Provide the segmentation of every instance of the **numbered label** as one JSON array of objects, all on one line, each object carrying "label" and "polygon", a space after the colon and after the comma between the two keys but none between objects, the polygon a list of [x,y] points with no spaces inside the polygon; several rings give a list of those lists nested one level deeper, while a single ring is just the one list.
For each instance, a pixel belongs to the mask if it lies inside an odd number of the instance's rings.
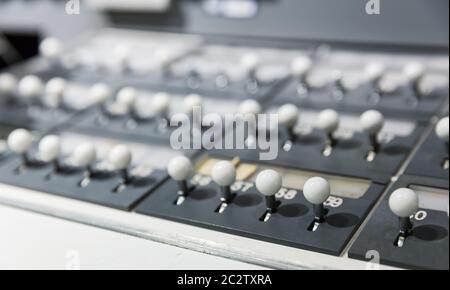
[{"label": "numbered label", "polygon": [[[201,174],[197,174],[191,178],[191,184],[197,186],[207,186],[211,184],[213,179],[209,176],[203,175]],[[231,186],[231,190],[235,192],[246,192],[253,188],[255,186],[254,184],[250,182],[241,181],[237,181]]]},{"label": "numbered label", "polygon": [[239,191],[244,192],[244,193],[248,191],[254,187],[254,184],[249,182],[241,181],[237,181],[231,186],[231,190],[234,191]]},{"label": "numbered label", "polygon": [[196,175],[192,177],[191,181],[192,185],[201,186],[208,186],[212,181],[211,177],[202,175],[200,174],[196,174]]},{"label": "numbered label", "polygon": [[291,189],[283,188],[276,194],[276,198],[281,199],[291,200],[295,198],[297,196],[298,192],[299,191]]},{"label": "numbered label", "polygon": [[338,197],[330,196],[326,202],[323,204],[328,207],[337,208],[343,205],[344,200],[343,199]]}]

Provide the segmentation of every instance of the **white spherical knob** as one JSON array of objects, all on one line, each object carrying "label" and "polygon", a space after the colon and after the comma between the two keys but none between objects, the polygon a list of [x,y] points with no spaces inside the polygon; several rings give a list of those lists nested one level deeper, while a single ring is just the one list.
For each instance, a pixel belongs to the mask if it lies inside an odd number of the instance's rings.
[{"label": "white spherical knob", "polygon": [[117,94],[117,103],[118,103],[129,108],[130,107],[134,104],[138,94],[138,92],[135,88],[131,87],[124,87],[126,88],[122,88]]},{"label": "white spherical knob", "polygon": [[162,115],[168,111],[170,107],[170,96],[165,93],[158,93],[150,98],[144,97],[139,97],[136,101],[134,105],[134,110],[137,115],[141,118],[146,119],[156,117]]},{"label": "white spherical knob", "polygon": [[331,79],[332,82],[334,83],[342,86],[344,82],[344,72],[342,70],[336,69],[332,71],[330,75]]},{"label": "white spherical knob", "polygon": [[46,84],[45,89],[45,94],[43,98],[43,103],[48,107],[53,108],[57,108],[59,105],[66,89],[67,84],[65,80],[61,78],[53,78]]},{"label": "white spherical knob", "polygon": [[153,109],[153,112],[155,116],[160,115],[166,113],[169,109],[171,100],[169,95],[167,93],[159,92],[161,93],[157,93],[152,97],[151,101],[151,105]]},{"label": "white spherical knob", "polygon": [[62,78],[54,78],[47,82],[47,83],[45,87],[45,92],[47,95],[62,96],[63,96],[64,93],[67,86],[67,82]]},{"label": "white spherical knob", "polygon": [[286,105],[281,106],[278,111],[278,115],[279,123],[286,126],[287,128],[291,128],[295,127],[298,122],[300,115],[299,109],[294,105],[290,104],[286,104]]},{"label": "white spherical knob", "polygon": [[99,83],[97,83],[92,86],[89,91],[89,96],[93,102],[98,103],[103,103],[107,101],[111,96],[112,92],[109,86],[105,84]]},{"label": "white spherical knob", "polygon": [[309,72],[312,69],[313,65],[311,58],[304,56],[300,56],[293,60],[293,61],[291,65],[291,71],[292,75],[298,77],[303,76]]},{"label": "white spherical knob", "polygon": [[23,154],[27,152],[30,148],[32,144],[33,140],[33,136],[32,135],[28,130],[22,129],[16,129],[9,134],[7,141],[8,146],[12,152],[19,154]]},{"label": "white spherical knob", "polygon": [[183,156],[178,156],[171,159],[171,160],[168,165],[168,173],[170,177],[176,181],[184,181],[188,179],[192,174],[195,171],[191,162],[187,157]]},{"label": "white spherical knob", "polygon": [[27,99],[39,96],[43,91],[44,89],[44,85],[40,78],[36,77],[38,76],[29,75],[21,79],[18,85],[18,92],[20,96],[25,98]]},{"label": "white spherical knob", "polygon": [[39,50],[41,55],[46,58],[51,60],[56,59],[61,55],[63,49],[63,45],[62,44],[58,39],[54,38],[46,38],[40,43]]},{"label": "white spherical knob", "polygon": [[392,193],[389,199],[389,206],[392,212],[399,217],[403,218],[407,218],[416,213],[419,207],[419,199],[417,194],[413,190],[406,188],[400,188]]},{"label": "white spherical knob", "polygon": [[258,191],[262,194],[266,196],[273,196],[277,194],[280,190],[282,186],[282,178],[280,174],[276,171],[272,170],[268,169],[270,170],[265,170],[259,173],[256,179],[255,184]]},{"label": "white spherical knob", "polygon": [[160,67],[160,68],[168,64],[173,57],[174,57],[174,53],[173,51],[168,49],[166,47],[164,48],[160,48],[154,51],[153,56],[153,58],[158,67]]},{"label": "white spherical knob", "polygon": [[45,94],[43,100],[44,105],[51,108],[57,108],[61,102],[61,99],[64,95],[65,89],[66,91],[67,84],[65,80],[61,78],[52,78],[45,86]]},{"label": "white spherical knob", "polygon": [[128,146],[120,144],[113,147],[110,151],[108,155],[108,159],[110,163],[114,166],[116,170],[121,170],[125,169],[131,164],[132,158],[132,154]]},{"label": "white spherical knob", "polygon": [[408,81],[412,82],[416,81],[421,78],[425,74],[426,70],[425,66],[422,64],[418,62],[412,62],[414,63],[410,63],[405,66],[403,72]]},{"label": "white spherical knob", "polygon": [[216,183],[220,186],[231,186],[236,180],[236,170],[234,166],[231,162],[227,161],[221,161],[214,165],[211,176],[214,182]]},{"label": "white spherical knob", "polygon": [[384,116],[378,111],[374,110],[370,110],[363,113],[360,118],[360,124],[362,129],[366,132],[373,135],[378,134],[382,129],[384,125]]},{"label": "white spherical knob", "polygon": [[316,126],[327,133],[331,133],[335,132],[338,128],[340,124],[340,117],[338,113],[334,110],[330,109],[328,109],[321,112],[318,117]]},{"label": "white spherical knob", "polygon": [[247,53],[243,55],[240,60],[240,64],[243,69],[247,71],[251,71],[257,68],[261,61],[259,56],[257,54],[253,53]]},{"label": "white spherical knob", "polygon": [[91,143],[84,143],[76,147],[71,157],[74,165],[76,166],[83,167],[87,166],[95,161],[97,157],[96,149],[94,145]]},{"label": "white spherical knob", "polygon": [[378,80],[382,77],[386,70],[386,69],[385,65],[381,62],[372,62],[368,64],[367,64],[364,70],[364,75],[366,80],[370,82],[372,82]]},{"label": "white spherical knob", "polygon": [[238,110],[240,114],[247,115],[256,116],[262,112],[262,108],[259,102],[255,100],[251,99],[250,99],[243,101],[239,106]]},{"label": "white spherical knob", "polygon": [[436,134],[439,138],[448,143],[449,141],[449,117],[444,117],[446,118],[441,119],[436,126],[435,131]]},{"label": "white spherical knob", "polygon": [[17,80],[15,76],[11,74],[7,73],[3,73],[1,74],[0,75],[0,94],[9,94],[13,93],[16,88],[17,84]]},{"label": "white spherical knob", "polygon": [[130,56],[130,50],[128,46],[124,45],[119,45],[113,49],[113,59],[109,61],[116,63],[117,65],[118,63],[119,69],[124,69],[128,64]]},{"label": "white spherical knob", "polygon": [[191,94],[191,95],[186,96],[183,101],[182,106],[183,113],[187,114],[191,114],[193,112],[194,108],[202,108],[203,104],[203,101],[201,96],[195,94]]},{"label": "white spherical knob", "polygon": [[304,185],[303,190],[304,195],[307,201],[314,205],[319,205],[324,203],[329,198],[331,190],[329,182],[325,179],[320,177],[313,177],[308,179]]},{"label": "white spherical knob", "polygon": [[50,135],[45,137],[39,142],[39,157],[44,161],[49,162],[53,161],[57,159],[61,153],[61,142],[59,137],[54,135]]}]

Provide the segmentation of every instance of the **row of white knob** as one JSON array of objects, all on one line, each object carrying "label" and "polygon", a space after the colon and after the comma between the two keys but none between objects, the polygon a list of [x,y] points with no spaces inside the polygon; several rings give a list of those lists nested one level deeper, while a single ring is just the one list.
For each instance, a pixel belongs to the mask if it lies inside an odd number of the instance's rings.
[{"label": "row of white knob", "polygon": [[[413,214],[418,209],[418,199],[416,194],[412,190],[406,189],[401,189],[394,192],[391,196],[389,203],[391,210],[400,217],[407,217]],[[330,184],[324,179],[319,177],[315,177],[308,180],[305,184],[303,190],[306,199],[313,204],[322,204],[327,200],[330,194]],[[256,187],[263,195],[272,196],[278,193],[282,185],[282,179],[280,174],[273,170],[265,170],[258,175],[256,179]],[[61,142],[59,136],[51,135],[41,139],[38,148],[38,154],[41,160],[48,162],[55,161],[61,155]],[[183,181],[188,179],[194,171],[194,167],[189,159],[183,156],[179,156],[172,159],[168,165],[168,173],[175,181]],[[10,149],[17,154],[24,154],[28,152],[32,146],[33,138],[30,132],[24,129],[17,129],[10,134],[7,142]],[[212,171],[212,179],[220,186],[231,186],[236,180],[236,171],[235,167],[231,162],[225,161],[221,161],[216,164]],[[108,153],[108,161],[118,170],[126,169],[131,164],[132,156],[130,149],[124,145],[117,145]],[[70,157],[73,164],[82,167],[87,166],[95,161],[97,157],[94,145],[86,143],[78,146]],[[437,129],[444,125],[438,124]]]},{"label": "row of white knob", "polygon": [[[59,59],[63,53],[63,45],[59,39],[53,38],[47,38],[42,41],[39,47],[40,54],[46,59],[52,61]],[[242,68],[249,72],[255,69],[261,62],[260,58],[257,54],[251,53],[247,53],[242,56],[240,60],[240,64]],[[119,46],[114,52],[115,61],[121,65],[125,65],[127,61],[131,58],[132,52],[127,47],[123,46]],[[166,53],[168,49],[160,49],[153,57],[158,59],[161,68],[165,64],[167,64],[170,58],[170,54]]]},{"label": "row of white knob", "polygon": [[[45,39],[40,43],[39,48],[40,55],[49,62],[54,63],[63,60],[64,46],[62,42],[56,38],[50,37]],[[155,68],[162,68],[167,65],[176,54],[172,47],[161,47],[153,52],[152,57],[152,63]],[[113,64],[113,63],[123,67],[127,66],[134,52],[126,45],[120,45],[115,47],[112,51],[111,59],[110,63]],[[75,57],[70,57],[63,61],[63,62],[71,67],[74,65],[84,63],[81,59],[77,61]],[[95,59],[91,60],[95,62]]]},{"label": "row of white knob", "polygon": [[[401,189],[394,192],[391,196],[389,202],[390,207],[393,212],[400,217],[408,217],[418,210],[418,197],[412,190],[406,189]],[[315,177],[308,180],[305,184],[303,190],[306,199],[311,203],[316,205],[324,203],[328,198],[330,194],[330,185],[326,180],[320,177]],[[256,178],[256,187],[264,196],[272,196],[278,193],[282,185],[282,179],[280,174],[273,170],[264,170]],[[54,135],[50,135],[41,139],[38,148],[38,154],[40,159],[47,162],[55,161],[61,154],[61,142],[59,137]],[[168,173],[175,181],[185,181],[193,174],[194,168],[190,160],[187,157],[179,156],[172,159],[168,165]],[[32,134],[28,131],[24,129],[17,129],[10,134],[7,141],[9,148],[14,152],[18,154],[25,154],[30,150],[33,140]],[[231,186],[236,180],[236,170],[234,165],[228,161],[221,161],[216,164],[212,171],[212,179],[220,186]],[[97,154],[94,146],[89,143],[85,143],[78,146],[69,158],[75,166],[85,167],[95,162]],[[125,169],[131,164],[132,156],[130,149],[124,145],[117,145],[108,153],[108,161],[118,170]]]},{"label": "row of white knob", "polygon": [[[419,205],[418,195],[413,190],[405,188],[401,188],[392,193],[389,199],[389,207],[393,213],[402,218],[407,218],[417,212]],[[303,188],[303,193],[306,200],[314,205],[321,205],[328,199],[331,193],[331,188],[329,182],[325,179],[321,177],[314,177],[307,180]],[[255,184],[258,191],[265,196],[274,196],[281,190],[282,184],[282,177],[277,171],[268,169],[259,173],[256,179]],[[236,168],[230,161],[220,161],[213,168],[211,176],[215,183],[223,187],[229,187],[235,183],[236,179]],[[61,155],[61,142],[59,137],[54,135],[50,135],[43,138],[39,143],[38,150],[40,159],[47,162],[55,161]],[[177,156],[170,161],[168,165],[168,172],[172,179],[179,181],[185,181],[193,174],[194,168],[191,162],[187,157],[181,156]],[[33,139],[31,133],[23,129],[17,129],[10,134],[8,140],[8,144],[11,150],[19,154],[24,154],[30,149]],[[73,164],[80,167],[85,167],[95,162],[97,156],[95,148],[91,143],[85,143],[80,145],[75,149],[70,158]],[[116,170],[122,170],[127,168],[131,164],[132,156],[130,149],[124,145],[117,145],[110,150],[108,157],[108,161],[113,165]]]},{"label": "row of white knob", "polygon": [[[390,196],[389,203],[390,209],[399,217],[406,218],[412,215],[418,210],[419,202],[417,194],[410,189],[402,188],[397,190]],[[326,179],[319,177],[312,177],[304,184],[303,191],[304,195],[307,201],[314,205],[322,204],[329,198],[331,191],[330,184]],[[265,170],[258,174],[255,184],[259,192],[266,196],[274,196],[279,192],[282,186],[282,178],[280,174],[273,170]],[[230,161],[220,161],[213,167],[212,174],[212,178],[218,185],[223,187],[230,186],[236,182],[236,168]],[[193,174],[194,168],[190,160],[187,157],[179,156],[172,159],[168,165],[168,172],[172,179],[179,181],[185,181]],[[45,136],[39,143],[38,150],[39,157],[44,161],[51,162],[57,159],[61,153],[61,142],[59,137],[54,135]],[[29,150],[32,144],[33,140],[31,133],[23,129],[17,129],[10,134],[8,138],[8,144],[12,151],[18,154],[24,154]],[[85,143],[78,146],[74,151],[70,157],[71,163],[80,167],[86,167],[96,161],[97,156],[95,147],[90,143]],[[110,150],[108,157],[108,161],[113,165],[116,170],[126,169],[131,164],[132,156],[130,149],[124,145],[117,145]]]},{"label": "row of white knob", "polygon": [[[382,78],[387,71],[387,67],[381,62],[371,62],[366,65],[363,72],[364,78],[366,81],[371,82],[376,81]],[[300,77],[304,76],[308,74],[313,70],[314,64],[312,60],[308,57],[299,57],[293,61],[291,67],[291,72],[293,76]],[[405,65],[403,69],[403,74],[408,82],[415,82],[423,77],[426,73],[426,67],[422,64],[418,62],[412,62]]]},{"label": "row of white knob", "polygon": [[[425,66],[418,62],[413,62],[405,65],[401,73],[395,73],[396,77],[389,77],[392,76],[382,62],[373,62],[366,65],[361,74],[356,75],[354,71],[346,77],[345,70],[319,68],[316,73],[313,61],[308,57],[300,57],[293,60],[290,69],[283,65],[263,65],[255,60],[261,59],[255,55],[250,53],[243,56],[240,62],[233,65],[221,63],[217,64],[207,58],[202,62],[192,61],[191,65],[180,65],[182,71],[177,71],[177,67],[174,68],[175,75],[182,77],[190,74],[194,71],[196,76],[202,78],[207,78],[221,76],[217,80],[221,80],[222,76],[226,76],[229,81],[241,81],[246,77],[251,77],[263,82],[270,82],[275,80],[284,78],[290,75],[297,79],[303,85],[310,87],[323,87],[331,83],[335,83],[345,90],[352,90],[366,83],[372,84],[378,90],[382,92],[393,92],[401,86],[407,84],[414,85],[414,89],[420,89],[420,93],[426,93],[440,86],[432,82],[422,83],[426,75],[426,70]],[[251,76],[248,72],[252,72]]]},{"label": "row of white knob", "polygon": [[[0,95],[7,95],[12,94],[17,91],[18,95],[28,100],[44,95],[48,105],[52,107],[58,106],[60,100],[64,95],[68,86],[67,82],[61,78],[53,78],[44,85],[43,81],[36,76],[30,75],[23,78],[19,81],[11,74],[4,73],[0,75]],[[170,96],[165,93],[158,93],[152,96],[148,103],[144,98],[138,99],[138,90],[132,87],[125,87],[118,91],[115,102],[119,105],[134,109],[140,117],[154,117],[168,111],[170,104]],[[107,85],[102,83],[96,83],[89,90],[88,97],[95,103],[104,103],[112,97],[113,93],[112,89]],[[190,113],[194,107],[203,105],[202,97],[198,95],[192,94],[185,97],[182,104],[182,113]]]},{"label": "row of white knob", "polygon": [[[48,135],[41,139],[38,145],[38,156],[41,161],[50,162],[57,160],[61,154],[61,141],[59,137],[55,135]],[[33,136],[28,130],[22,129],[15,129],[8,137],[7,144],[12,152],[22,155],[28,153],[33,143]],[[70,164],[80,167],[85,167],[90,165],[96,161],[97,157],[97,153],[95,147],[92,143],[87,142],[76,147],[73,153],[69,156]],[[127,168],[131,164],[132,158],[131,150],[125,145],[119,144],[111,149],[108,155],[108,161],[118,170]]]},{"label": "row of white knob", "polygon": [[[60,57],[63,51],[63,47],[62,42],[55,38],[47,38],[42,41],[39,47],[40,54],[45,58],[50,60],[54,60]],[[314,61],[309,57],[305,56],[301,56],[294,59],[291,64],[291,73],[293,76],[300,77],[304,76],[310,73],[314,66]],[[414,83],[421,79],[426,74],[426,66],[419,62],[411,62],[404,66],[403,70],[403,74],[408,81]],[[379,80],[386,73],[387,69],[386,65],[381,62],[372,62],[367,64],[363,71],[364,77],[368,82],[373,82]],[[242,68],[249,72],[255,70],[262,62],[261,57],[255,53],[246,53],[240,59],[239,63]],[[131,53],[128,49],[120,48],[122,49],[117,49],[116,57],[122,59],[128,59]],[[159,57],[162,61],[166,61],[167,55],[162,53]]]},{"label": "row of white knob", "polygon": [[[370,134],[378,134],[382,129],[385,122],[383,114],[375,110],[369,110],[360,115],[360,126],[362,130]],[[336,131],[340,124],[340,118],[339,113],[331,109],[327,109],[320,112],[316,121],[316,127],[323,130],[327,133],[332,133]],[[298,124],[300,117],[300,112],[297,106],[291,104],[287,104],[279,107],[278,113],[279,123],[291,130]]]},{"label": "row of white knob", "polygon": [[[57,107],[65,93],[67,88],[67,82],[61,78],[55,78],[50,80],[46,85],[36,76],[27,76],[23,78],[18,82],[16,78],[10,74],[0,74],[0,94],[11,94],[16,91],[22,97],[29,100],[44,94],[45,104],[51,107]],[[125,87],[118,92],[116,102],[121,105],[128,107],[134,106],[139,115],[143,117],[151,117],[160,114],[168,109],[170,102],[170,97],[163,93],[155,94],[149,103],[142,104],[136,100],[138,94],[137,90],[131,87]],[[112,90],[107,84],[98,83],[91,87],[88,94],[93,103],[103,103],[112,97]],[[192,95],[186,98],[184,102],[184,107],[190,107],[197,105],[201,102],[200,97]]]},{"label": "row of white knob", "polygon": [[[62,78],[54,78],[50,80],[45,84],[39,77],[32,75],[24,76],[20,81],[13,75],[8,73],[0,74],[0,94],[12,94],[17,92],[19,96],[28,99],[38,97],[44,94],[46,95],[62,97],[67,90],[68,84],[66,80]],[[89,95],[94,99],[100,102],[109,98],[112,93],[110,87],[105,84],[96,84],[91,87]]]},{"label": "row of white knob", "polygon": [[[160,93],[156,94],[151,98],[150,103],[143,104],[138,101],[138,91],[132,87],[124,87],[117,94],[116,103],[131,108],[132,106],[141,117],[153,117],[167,112],[170,105],[170,96],[165,93]],[[384,117],[380,112],[373,110],[369,110],[362,114],[360,118],[360,124],[362,129],[370,134],[378,134],[384,126]],[[291,129],[297,125],[300,117],[300,111],[295,105],[287,104],[280,107],[278,111],[279,123]],[[339,114],[333,110],[329,109],[321,112],[318,117],[317,122],[317,127],[328,133],[333,133],[339,126],[340,121]],[[42,91],[44,86],[41,80],[34,76],[26,76],[18,84],[19,95],[30,97],[38,95]],[[112,91],[109,86],[102,84],[96,84],[91,87],[89,95],[96,103],[100,103],[104,102],[111,97]],[[45,91],[49,96],[61,97],[64,93],[67,84],[65,80],[56,78],[49,81],[45,87]],[[255,100],[246,100],[241,103],[238,110],[241,114],[250,115],[256,115],[262,113],[262,106]],[[202,107],[204,103],[200,95],[189,95],[183,99],[182,112],[187,114],[191,113],[194,107]],[[8,74],[0,75],[0,93],[14,91],[17,82],[14,77]],[[448,142],[448,122],[443,121],[437,127],[436,132],[438,136]]]},{"label": "row of white knob", "polygon": [[[308,180],[303,189],[305,196],[309,202],[316,204],[320,204],[324,202],[328,199],[330,192],[330,187],[328,183],[324,178],[316,177]],[[256,177],[256,187],[260,193],[266,196],[272,196],[278,193],[282,186],[282,179],[280,174],[273,170],[264,170]],[[216,163],[212,170],[211,176],[215,183],[222,187],[234,185],[236,179],[236,168],[230,161],[221,161]],[[168,165],[168,172],[171,178],[176,181],[185,181],[193,174],[194,168],[190,160],[184,156],[177,156],[170,161]]]},{"label": "row of white knob", "polygon": [[[385,121],[383,114],[375,110],[369,110],[360,115],[360,125],[361,129],[369,134],[376,135],[383,129]],[[327,109],[320,112],[316,121],[316,127],[328,133],[333,133],[338,129],[340,122],[339,113],[331,109]],[[284,125],[289,129],[293,129],[298,124],[300,117],[300,112],[296,105],[287,104],[280,107],[278,111],[279,123]],[[449,140],[449,118],[444,116],[438,123],[435,128],[435,132],[438,137],[448,144]]]},{"label": "row of white knob", "polygon": [[[408,217],[417,212],[419,205],[418,197],[416,193],[409,189],[404,188],[394,191],[389,200],[389,205],[393,213],[400,217]],[[303,187],[303,193],[306,200],[314,205],[320,205],[327,201],[331,193],[331,187],[328,181],[321,177],[312,177],[306,181]],[[269,169],[259,173],[256,179],[255,184],[258,191],[265,196],[274,196],[282,189],[282,177],[277,171]],[[236,180],[236,168],[230,161],[220,161],[213,167],[211,175],[213,181],[221,187],[232,186]],[[172,159],[169,163],[168,168],[168,172],[172,179],[176,181],[186,181],[194,173],[194,168],[190,160],[187,157],[179,156]]]}]

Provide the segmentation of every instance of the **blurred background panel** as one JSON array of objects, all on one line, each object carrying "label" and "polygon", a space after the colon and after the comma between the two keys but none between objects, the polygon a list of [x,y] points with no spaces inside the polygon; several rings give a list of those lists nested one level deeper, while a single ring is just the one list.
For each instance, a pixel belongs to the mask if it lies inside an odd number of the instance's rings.
[{"label": "blurred background panel", "polygon": [[[368,1],[354,0],[342,0],[338,1],[322,0],[184,0],[173,1],[166,11],[151,11],[142,9],[138,12],[124,8],[121,12],[103,4],[103,10],[108,11],[109,19],[120,25],[148,27],[213,35],[221,34],[227,35],[292,39],[298,39],[318,41],[358,42],[390,44],[448,46],[448,33],[449,0],[410,0],[380,1],[380,15],[368,15],[366,9]],[[160,1],[140,1],[144,2],[162,2]],[[89,0],[88,3],[99,1]],[[114,3],[119,1],[107,1]],[[257,9],[253,11],[255,5]],[[242,12],[247,9],[247,13]]]}]

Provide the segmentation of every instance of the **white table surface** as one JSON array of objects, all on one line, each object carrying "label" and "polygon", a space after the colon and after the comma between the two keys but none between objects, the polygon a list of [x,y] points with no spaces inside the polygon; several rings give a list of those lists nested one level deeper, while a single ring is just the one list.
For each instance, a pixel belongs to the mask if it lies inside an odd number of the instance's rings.
[{"label": "white table surface", "polygon": [[163,244],[110,231],[43,215],[0,205],[0,269],[183,269],[262,269],[261,267]]},{"label": "white table surface", "polygon": [[0,184],[0,268],[51,269],[79,268],[84,269],[217,269],[263,269],[253,265],[269,269],[393,269],[386,266],[349,259],[345,252],[340,258],[311,251],[303,250],[258,240],[147,216],[118,210],[84,202],[22,188]]}]

